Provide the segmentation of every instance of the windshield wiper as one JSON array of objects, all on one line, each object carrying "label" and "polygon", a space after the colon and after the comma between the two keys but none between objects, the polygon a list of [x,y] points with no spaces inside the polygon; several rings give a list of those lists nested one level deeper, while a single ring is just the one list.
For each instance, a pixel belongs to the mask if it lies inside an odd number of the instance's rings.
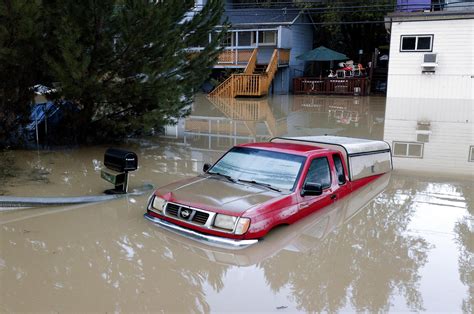
[{"label": "windshield wiper", "polygon": [[252,180],[238,179],[239,182],[249,183],[265,187],[278,192],[281,192],[281,190],[269,184],[255,181],[256,180]]},{"label": "windshield wiper", "polygon": [[217,172],[208,172],[208,174],[213,175],[215,175],[223,177],[230,181],[234,183],[237,181],[231,177],[232,176],[227,175]]}]

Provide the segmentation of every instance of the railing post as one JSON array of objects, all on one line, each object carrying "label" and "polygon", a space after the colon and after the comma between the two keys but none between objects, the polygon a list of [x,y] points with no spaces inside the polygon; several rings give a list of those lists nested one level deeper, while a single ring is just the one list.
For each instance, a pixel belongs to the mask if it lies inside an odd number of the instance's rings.
[{"label": "railing post", "polygon": [[231,97],[233,98],[234,96],[234,74],[231,74],[231,78],[230,82],[231,88],[230,87],[231,91],[230,96]]}]

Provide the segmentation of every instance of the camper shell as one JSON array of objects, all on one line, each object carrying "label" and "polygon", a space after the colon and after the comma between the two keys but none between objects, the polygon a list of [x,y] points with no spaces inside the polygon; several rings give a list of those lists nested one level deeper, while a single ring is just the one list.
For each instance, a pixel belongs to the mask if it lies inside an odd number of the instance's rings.
[{"label": "camper shell", "polygon": [[278,137],[274,138],[269,142],[278,143],[286,143],[310,145],[322,148],[336,150],[342,153],[348,169],[349,180],[352,181],[368,177],[385,173],[391,171],[393,167],[390,145],[384,141],[335,136],[307,136],[303,137]]}]

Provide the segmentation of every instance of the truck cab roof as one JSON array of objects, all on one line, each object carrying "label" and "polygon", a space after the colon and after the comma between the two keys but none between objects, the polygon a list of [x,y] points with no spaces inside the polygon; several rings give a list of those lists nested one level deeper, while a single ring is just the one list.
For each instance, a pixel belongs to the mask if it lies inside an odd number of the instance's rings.
[{"label": "truck cab roof", "polygon": [[320,152],[333,151],[333,150],[312,145],[308,145],[304,143],[287,143],[265,142],[259,142],[257,143],[249,143],[238,145],[238,147],[243,147],[259,149],[267,150],[284,153],[297,155],[308,156],[316,152]]}]

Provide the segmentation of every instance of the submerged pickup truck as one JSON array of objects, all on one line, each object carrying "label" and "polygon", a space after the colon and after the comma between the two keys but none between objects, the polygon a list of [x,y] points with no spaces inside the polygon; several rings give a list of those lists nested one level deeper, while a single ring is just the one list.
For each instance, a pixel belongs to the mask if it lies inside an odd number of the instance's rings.
[{"label": "submerged pickup truck", "polygon": [[392,162],[390,146],[386,142],[335,136],[310,136],[312,137],[275,138],[268,142],[243,144],[233,147],[213,165],[204,164],[204,173],[196,177],[170,184],[156,190],[149,200],[145,217],[157,225],[169,230],[211,245],[228,248],[243,248],[256,243],[272,229],[278,226],[290,224],[332,203],[372,181],[381,175],[392,170]]}]

